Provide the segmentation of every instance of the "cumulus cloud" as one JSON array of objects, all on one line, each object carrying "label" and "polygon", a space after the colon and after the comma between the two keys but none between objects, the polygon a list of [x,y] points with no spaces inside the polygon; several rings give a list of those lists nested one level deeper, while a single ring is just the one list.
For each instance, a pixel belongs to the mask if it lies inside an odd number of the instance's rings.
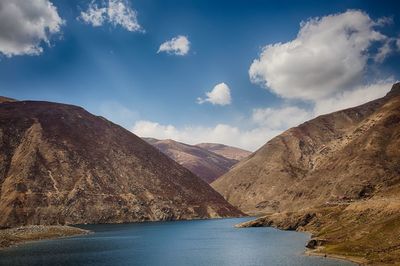
[{"label": "cumulus cloud", "polygon": [[200,104],[207,102],[209,102],[215,105],[229,105],[231,102],[231,98],[230,89],[227,84],[223,83],[219,83],[210,91],[206,93],[206,98],[197,98],[197,102]]},{"label": "cumulus cloud", "polygon": [[129,31],[134,32],[143,30],[138,22],[137,17],[137,12],[130,7],[129,3],[125,0],[107,0],[109,1],[104,1],[99,5],[94,1],[92,1],[86,11],[82,11],[78,19],[82,20],[82,21],[95,27],[101,26],[106,23],[110,23],[114,26],[120,26]]},{"label": "cumulus cloud", "polygon": [[185,36],[180,36],[182,35],[175,37],[161,44],[157,52],[157,53],[164,52],[168,53],[169,54],[173,54],[182,56],[188,54],[188,53],[190,49],[190,43],[187,37]]},{"label": "cumulus cloud", "polygon": [[1,53],[8,57],[19,55],[37,55],[43,53],[43,43],[50,45],[50,40],[53,35],[59,33],[64,22],[57,12],[57,8],[48,0],[38,0],[34,1],[18,0],[10,0],[6,1],[0,1],[0,53]]},{"label": "cumulus cloud", "polygon": [[[259,58],[254,60],[250,67],[249,72],[251,81],[262,85],[281,97],[288,99],[317,100],[330,97],[341,91],[351,90],[362,83],[369,58],[381,63],[393,49],[394,39],[386,36],[377,29],[387,24],[387,19],[373,20],[363,11],[351,10],[346,12],[318,18],[313,18],[300,24],[300,31],[294,40],[284,43],[271,44],[264,47]],[[371,47],[375,44],[379,47],[377,52],[373,53]]]}]

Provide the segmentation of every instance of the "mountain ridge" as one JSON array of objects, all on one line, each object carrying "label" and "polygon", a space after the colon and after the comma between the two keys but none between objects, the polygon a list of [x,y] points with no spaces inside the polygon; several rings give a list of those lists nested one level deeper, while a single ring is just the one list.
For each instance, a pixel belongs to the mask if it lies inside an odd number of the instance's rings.
[{"label": "mountain ridge", "polygon": [[[229,158],[209,150],[198,145],[191,145],[184,143],[175,141],[170,139],[160,140],[152,138],[142,138],[144,139],[174,160],[201,178],[208,183],[210,183],[220,176],[225,173],[234,165],[239,161],[237,160]],[[234,152],[236,149],[241,151],[241,155],[246,151],[220,144],[217,144],[224,149],[230,151],[231,157],[237,157],[241,158],[240,154],[234,156]]]},{"label": "mountain ridge", "polygon": [[0,227],[33,224],[115,223],[153,220],[167,220],[241,216],[241,212],[230,205],[217,193],[204,182],[190,172],[132,133],[104,118],[93,115],[78,106],[40,101],[18,101],[0,103],[0,140],[2,144],[0,152],[0,210],[3,215],[0,219]]},{"label": "mountain ridge", "polygon": [[[328,186],[334,190],[323,191],[326,195],[318,197],[314,190],[314,196],[308,199],[303,196],[314,181],[318,180],[317,175],[322,172],[328,173],[334,169],[336,163],[346,164],[346,160],[342,158],[352,155],[356,161],[365,160],[371,161],[372,158],[357,157],[347,146],[353,142],[361,141],[362,135],[372,129],[381,118],[382,114],[376,114],[376,117],[371,116],[390,99],[397,99],[400,84],[396,84],[391,91],[384,97],[357,107],[347,109],[318,117],[288,130],[269,141],[251,156],[238,164],[229,172],[212,183],[213,187],[232,203],[243,210],[257,213],[276,211],[288,208],[276,206],[278,200],[281,205],[286,202],[289,206],[292,200],[304,200],[305,206],[312,200],[321,203],[327,200],[336,200],[334,196],[341,197],[356,198],[358,193],[364,194],[363,190],[368,190],[368,180],[352,184],[348,182],[349,177],[342,177],[352,189],[347,189],[340,181],[337,186]],[[279,185],[284,180],[289,184],[297,180],[310,183],[299,191]],[[383,131],[391,122],[394,126],[398,118],[395,108],[394,114],[389,114],[382,126]],[[248,176],[250,180],[241,179],[240,176]],[[273,195],[277,196],[277,200],[272,199]],[[276,194],[273,189],[281,191]],[[295,183],[297,187],[303,184]],[[367,118],[371,119],[367,121],[363,121]],[[337,180],[332,176],[331,180]],[[258,170],[258,174],[253,173]],[[276,187],[271,189],[271,185]]]},{"label": "mountain ridge", "polygon": [[362,105],[318,117],[286,131],[268,142],[248,158],[239,163],[229,172],[212,183],[213,187],[235,206],[247,213],[263,215],[257,219],[237,226],[241,227],[272,226],[287,230],[309,231],[313,236],[307,246],[312,254],[338,256],[373,265],[393,265],[400,261],[400,241],[398,237],[400,230],[400,83],[395,83],[387,96]]}]

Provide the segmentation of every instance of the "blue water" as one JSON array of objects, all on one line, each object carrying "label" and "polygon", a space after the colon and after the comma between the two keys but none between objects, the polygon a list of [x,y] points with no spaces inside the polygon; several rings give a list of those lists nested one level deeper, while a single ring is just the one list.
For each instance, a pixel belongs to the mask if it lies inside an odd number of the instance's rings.
[{"label": "blue water", "polygon": [[271,228],[249,228],[239,229],[232,227],[236,224],[247,220],[250,218],[239,218],[237,219],[228,219],[128,224],[110,225],[90,225],[80,226],[94,231],[96,233],[88,235],[54,240],[39,241],[0,251],[0,265],[75,265],[175,265],[205,266],[216,265],[305,265],[309,266],[318,265],[353,265],[352,263],[320,257],[316,257],[304,255],[304,246],[309,238],[308,234],[290,231],[282,231]]}]

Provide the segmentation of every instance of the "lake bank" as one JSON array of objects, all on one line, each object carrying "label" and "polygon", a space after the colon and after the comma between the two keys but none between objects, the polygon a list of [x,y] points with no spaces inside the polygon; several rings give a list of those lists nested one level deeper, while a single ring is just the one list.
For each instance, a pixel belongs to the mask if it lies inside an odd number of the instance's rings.
[{"label": "lake bank", "polygon": [[325,257],[341,260],[349,261],[355,263],[359,265],[364,265],[368,262],[366,259],[358,257],[348,256],[336,254],[327,253],[323,252],[323,248],[312,250],[314,249],[307,249],[305,252],[306,255],[312,256]]},{"label": "lake bank", "polygon": [[70,226],[55,226],[33,225],[28,226],[24,226],[0,230],[0,249],[3,249],[26,243],[36,241],[53,239],[74,236],[88,234],[90,233],[90,231]]},{"label": "lake bank", "polygon": [[309,253],[313,255],[324,256],[345,259],[361,264],[382,265],[387,265],[398,264],[400,256],[400,242],[398,236],[398,230],[400,223],[398,211],[398,203],[395,199],[391,200],[389,205],[387,199],[383,198],[381,199],[372,199],[345,204],[324,206],[301,210],[296,212],[291,212],[271,213],[257,219],[236,225],[239,227],[274,227],[283,230],[293,230],[312,233],[312,237],[306,246],[310,249]]},{"label": "lake bank", "polygon": [[[327,258],[331,258],[335,259],[349,261],[361,265],[365,264],[367,261],[366,259],[359,257],[342,255],[338,254],[324,252],[324,245],[319,245],[314,248],[308,248],[308,244],[312,239],[312,233],[307,231],[302,231],[301,229],[300,233],[301,232],[308,234],[310,238],[305,244],[307,248],[304,252],[305,255],[311,256],[315,256]],[[274,225],[273,223],[265,223],[264,217],[257,217],[255,219],[238,224],[235,225],[235,228],[249,228],[256,227],[254,228],[264,227],[268,227],[275,228],[279,230],[288,231],[294,231],[293,229],[281,226]]]}]

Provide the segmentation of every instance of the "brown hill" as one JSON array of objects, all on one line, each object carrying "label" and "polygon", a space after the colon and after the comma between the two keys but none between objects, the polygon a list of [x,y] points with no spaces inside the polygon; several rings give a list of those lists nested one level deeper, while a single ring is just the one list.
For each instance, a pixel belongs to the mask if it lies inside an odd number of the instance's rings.
[{"label": "brown hill", "polygon": [[154,220],[186,219],[237,216],[242,214],[229,204],[205,182],[132,133],[100,117],[95,116],[79,107],[47,102],[21,101],[0,103],[0,186],[0,227],[33,224],[113,223]]},{"label": "brown hill", "polygon": [[159,140],[152,138],[144,138],[144,139],[174,160],[201,178],[208,183],[210,183],[220,176],[229,171],[232,166],[238,162],[237,160],[227,158],[203,148],[174,141],[175,140]]},{"label": "brown hill", "polygon": [[396,84],[387,96],[360,106],[321,116],[288,130],[271,140],[252,155],[238,164],[229,172],[214,182],[212,186],[234,205],[247,212],[255,213],[297,209],[301,207],[336,201],[363,199],[384,191],[400,181],[400,171],[399,167],[400,159],[400,99],[399,94],[400,84]]},{"label": "brown hill", "polygon": [[238,161],[239,161],[247,157],[251,154],[251,152],[235,147],[214,143],[202,143],[200,144],[194,145],[220,155],[226,158],[232,159]]},{"label": "brown hill", "polygon": [[398,82],[385,97],[360,106],[321,116],[293,128],[274,138],[249,157],[238,164],[229,172],[214,182],[212,186],[234,205],[247,213],[270,214],[251,224],[252,226],[271,225],[286,229],[308,230],[321,239],[314,242],[325,245],[325,249],[318,251],[346,256],[364,257],[369,263],[394,263],[400,259],[400,180],[400,85]]}]

